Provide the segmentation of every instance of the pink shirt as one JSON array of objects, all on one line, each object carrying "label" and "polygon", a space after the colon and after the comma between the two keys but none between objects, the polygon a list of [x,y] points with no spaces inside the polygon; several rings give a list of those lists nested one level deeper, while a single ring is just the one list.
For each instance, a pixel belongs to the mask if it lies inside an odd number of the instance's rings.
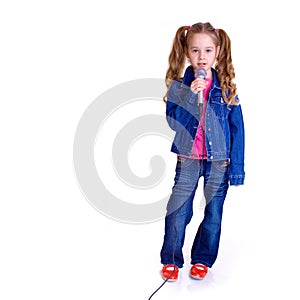
[{"label": "pink shirt", "polygon": [[207,157],[206,145],[205,140],[205,135],[204,131],[205,127],[205,118],[207,103],[207,101],[210,89],[212,85],[212,79],[208,78],[204,79],[208,82],[203,94],[204,101],[202,114],[197,131],[195,138],[194,143],[192,150],[191,158],[200,159],[206,159]]}]

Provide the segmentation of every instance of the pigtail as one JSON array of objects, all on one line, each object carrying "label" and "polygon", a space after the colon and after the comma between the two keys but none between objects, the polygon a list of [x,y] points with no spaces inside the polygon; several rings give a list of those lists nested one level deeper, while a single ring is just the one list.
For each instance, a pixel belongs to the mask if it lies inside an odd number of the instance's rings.
[{"label": "pigtail", "polygon": [[[173,81],[182,77],[182,74],[184,70],[186,59],[186,52],[185,54],[186,46],[186,31],[190,28],[186,26],[182,26],[177,30],[173,43],[171,51],[169,55],[169,67],[166,73],[165,81],[167,88],[168,91]],[[166,99],[167,93],[164,97],[164,101],[166,102]]]},{"label": "pigtail", "polygon": [[230,39],[225,31],[221,29],[217,30],[217,34],[219,38],[220,44],[220,50],[215,68],[217,72],[220,85],[222,89],[222,94],[223,98],[227,104],[239,105],[239,104],[236,98],[237,93],[236,89],[236,85],[233,81],[235,77],[235,73],[234,68],[232,63],[231,50],[231,43]]}]

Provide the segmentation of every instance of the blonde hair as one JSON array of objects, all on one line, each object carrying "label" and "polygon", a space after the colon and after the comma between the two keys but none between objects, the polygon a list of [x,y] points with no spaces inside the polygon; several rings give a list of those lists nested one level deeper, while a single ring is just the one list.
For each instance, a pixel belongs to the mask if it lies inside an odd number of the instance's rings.
[{"label": "blonde hair", "polygon": [[[187,58],[187,52],[189,41],[192,35],[196,33],[204,33],[209,35],[212,39],[216,47],[220,47],[219,55],[216,59],[215,68],[217,72],[217,76],[222,90],[222,94],[224,101],[228,104],[233,104],[235,105],[240,104],[236,100],[237,91],[236,90],[236,85],[233,81],[235,77],[235,71],[232,63],[231,50],[231,43],[230,39],[225,31],[221,29],[216,30],[210,23],[197,23],[191,26],[183,26],[178,29],[175,36],[169,58],[169,66],[166,73],[165,82],[168,90],[174,80],[178,80],[182,77]],[[164,98],[165,102],[168,91]]]}]

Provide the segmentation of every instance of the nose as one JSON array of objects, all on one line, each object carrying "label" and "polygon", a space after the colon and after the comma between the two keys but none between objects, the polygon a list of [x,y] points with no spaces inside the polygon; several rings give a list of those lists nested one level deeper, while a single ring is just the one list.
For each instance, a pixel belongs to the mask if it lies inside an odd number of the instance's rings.
[{"label": "nose", "polygon": [[204,52],[203,51],[199,51],[198,55],[198,59],[201,60],[205,59],[204,58]]}]

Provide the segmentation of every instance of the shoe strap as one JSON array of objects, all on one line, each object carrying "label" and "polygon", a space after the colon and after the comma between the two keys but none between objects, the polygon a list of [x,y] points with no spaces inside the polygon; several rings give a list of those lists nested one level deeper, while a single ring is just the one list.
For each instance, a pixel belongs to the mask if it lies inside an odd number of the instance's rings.
[{"label": "shoe strap", "polygon": [[207,270],[208,267],[202,264],[194,264],[193,267],[194,267],[201,270]]},{"label": "shoe strap", "polygon": [[170,271],[171,268],[172,270],[175,269],[175,271],[178,267],[176,265],[172,264],[166,264],[168,265],[164,265],[163,270]]}]

